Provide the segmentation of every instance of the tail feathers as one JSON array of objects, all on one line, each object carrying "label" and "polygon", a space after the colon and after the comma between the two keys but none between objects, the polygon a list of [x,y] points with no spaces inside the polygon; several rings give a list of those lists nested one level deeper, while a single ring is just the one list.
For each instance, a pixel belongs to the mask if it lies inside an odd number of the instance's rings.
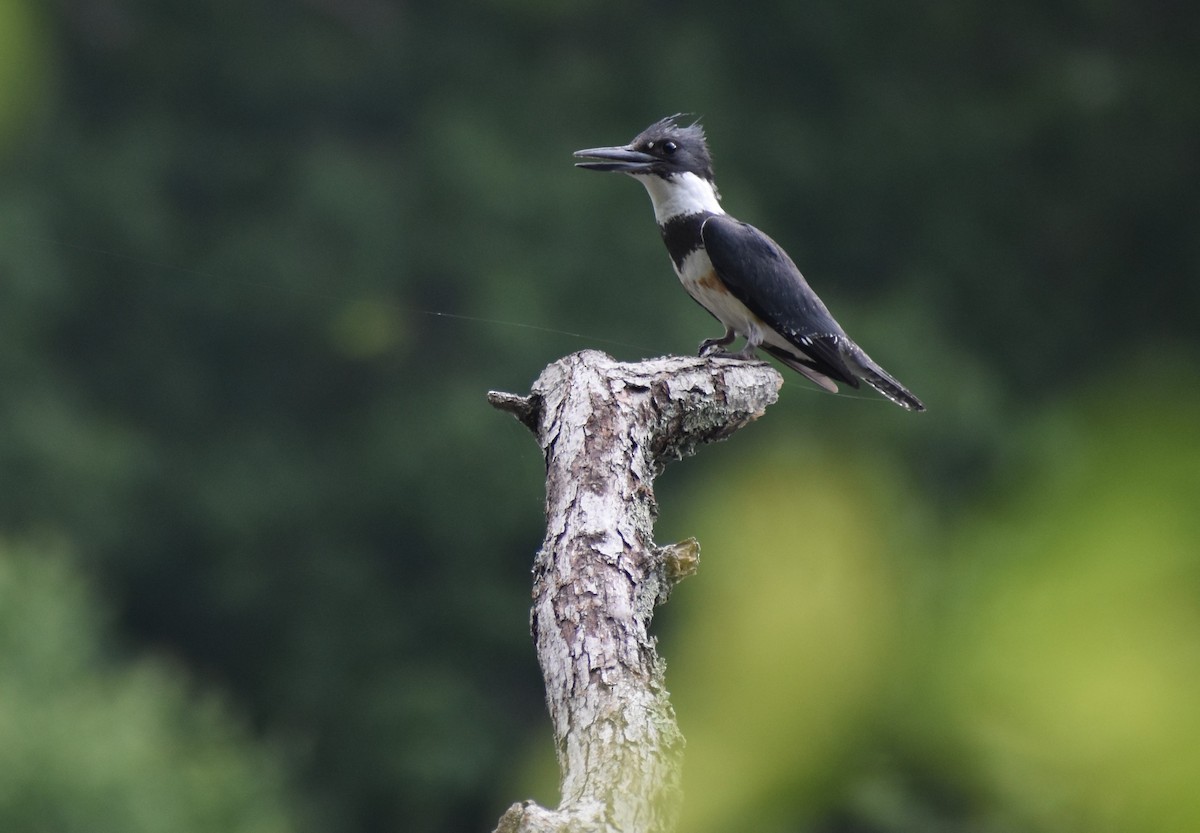
[{"label": "tail feathers", "polygon": [[[795,370],[822,388],[831,393],[837,393],[839,389],[835,381],[828,376],[823,374],[786,351],[765,344],[761,346],[791,369]],[[857,380],[852,378],[849,383],[857,387]]]},{"label": "tail feathers", "polygon": [[888,373],[856,345],[850,343],[844,353],[844,357],[847,363],[861,379],[885,397],[906,410],[919,412],[925,410],[924,404],[895,378]]},{"label": "tail feathers", "polygon": [[925,411],[925,405],[898,381],[875,362],[853,342],[842,334],[832,334],[825,336],[815,336],[800,340],[805,351],[816,358],[802,358],[790,352],[768,344],[761,344],[762,348],[788,366],[831,393],[837,393],[839,381],[858,389],[861,379],[892,402],[909,411]]}]

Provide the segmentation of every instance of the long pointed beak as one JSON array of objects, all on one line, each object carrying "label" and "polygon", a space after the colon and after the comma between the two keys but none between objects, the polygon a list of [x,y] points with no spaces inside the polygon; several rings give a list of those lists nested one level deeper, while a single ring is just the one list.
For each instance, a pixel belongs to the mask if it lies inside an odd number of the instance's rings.
[{"label": "long pointed beak", "polygon": [[630,148],[626,146],[585,149],[577,151],[572,155],[577,158],[591,160],[575,163],[577,167],[592,170],[633,173],[648,171],[651,165],[657,161],[654,156]]}]

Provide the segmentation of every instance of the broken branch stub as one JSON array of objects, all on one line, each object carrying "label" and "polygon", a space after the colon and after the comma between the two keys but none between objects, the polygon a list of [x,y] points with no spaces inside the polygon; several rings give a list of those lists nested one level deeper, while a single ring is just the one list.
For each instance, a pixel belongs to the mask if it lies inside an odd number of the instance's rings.
[{"label": "broken branch stub", "polygon": [[568,356],[545,368],[528,396],[491,392],[489,402],[511,413],[534,432],[546,459],[546,537],[535,559],[531,628],[543,674],[561,774],[561,803],[554,811],[527,801],[511,806],[501,819],[496,833],[602,832],[663,833],[674,830],[680,804],[680,766],[683,743],[664,683],[663,666],[648,630],[655,606],[668,598],[672,585],[697,569],[700,548],[694,539],[664,547],[654,545],[652,528],[657,512],[652,481],[669,461],[693,454],[701,444],[724,439],[762,414],[776,400],[782,377],[767,364],[726,359],[672,357],[623,364],[600,352],[588,350]]}]

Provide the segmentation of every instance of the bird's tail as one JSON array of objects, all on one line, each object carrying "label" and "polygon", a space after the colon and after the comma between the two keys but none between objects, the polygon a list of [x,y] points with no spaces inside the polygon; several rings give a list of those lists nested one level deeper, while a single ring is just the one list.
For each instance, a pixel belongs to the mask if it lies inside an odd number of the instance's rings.
[{"label": "bird's tail", "polygon": [[885,397],[901,407],[911,411],[925,411],[925,405],[895,378],[886,371],[859,348],[851,343],[850,349],[843,351],[843,356],[850,368],[864,381]]},{"label": "bird's tail", "polygon": [[[825,390],[831,393],[838,393],[838,388],[836,382],[828,376],[818,371],[809,364],[786,351],[768,344],[762,344],[761,347],[774,356],[787,366],[798,372]],[[848,382],[857,386],[855,379],[849,378]]]}]

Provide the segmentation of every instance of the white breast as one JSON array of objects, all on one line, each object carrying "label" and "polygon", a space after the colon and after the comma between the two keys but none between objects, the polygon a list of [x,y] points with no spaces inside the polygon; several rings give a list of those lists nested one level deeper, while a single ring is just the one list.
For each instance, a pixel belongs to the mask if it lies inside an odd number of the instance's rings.
[{"label": "white breast", "polygon": [[711,262],[704,249],[699,249],[684,259],[681,267],[675,271],[688,294],[713,314],[720,322],[748,339],[753,332],[764,336],[767,331],[766,325],[743,304],[733,296],[717,276]]}]

